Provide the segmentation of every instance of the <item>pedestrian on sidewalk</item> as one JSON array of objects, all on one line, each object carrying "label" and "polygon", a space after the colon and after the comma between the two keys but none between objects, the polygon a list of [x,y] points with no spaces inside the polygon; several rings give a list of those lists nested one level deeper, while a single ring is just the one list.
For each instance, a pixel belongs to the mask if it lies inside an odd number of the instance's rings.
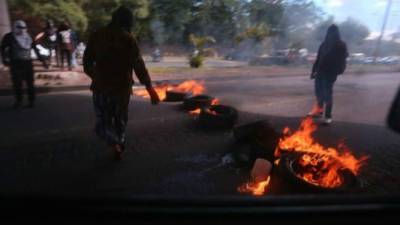
[{"label": "pedestrian on sidewalk", "polygon": [[69,72],[70,71],[72,70],[72,54],[74,53],[76,44],[75,41],[75,32],[72,30],[67,22],[62,22],[58,30],[58,40],[61,58],[61,70],[65,69],[64,68],[64,60],[68,61],[67,62]]},{"label": "pedestrian on sidewalk", "polygon": [[133,83],[132,70],[134,70],[141,84],[145,85],[151,97],[151,103],[156,104],[160,101],[158,95],[153,89],[151,79],[147,70],[136,41],[131,32],[131,28],[133,25],[133,14],[128,8],[121,6],[113,13],[111,23],[105,27],[101,28],[90,35],[84,54],[83,61],[84,71],[92,80],[91,89],[93,93],[93,100],[96,117],[96,125],[95,130],[97,135],[107,143],[112,149],[117,159],[120,159],[121,155],[125,148],[125,130],[128,119],[128,107]]},{"label": "pedestrian on sidewalk", "polygon": [[315,79],[315,93],[317,102],[312,111],[307,115],[315,117],[324,117],[323,122],[326,126],[332,123],[333,92],[333,87],[338,75],[343,74],[346,68],[346,60],[348,56],[348,53],[346,45],[341,39],[338,26],[333,24],[328,28],[324,42],[319,47],[317,58],[312,68],[311,79]]},{"label": "pedestrian on sidewalk", "polygon": [[73,47],[73,51],[71,57],[71,64],[73,68],[76,68],[78,65],[77,57],[78,53],[78,48],[80,41],[80,39],[78,33],[74,30],[72,30],[72,35]]},{"label": "pedestrian on sidewalk", "polygon": [[35,98],[34,75],[33,65],[31,55],[31,51],[33,48],[38,59],[42,61],[43,66],[47,68],[47,65],[44,59],[40,54],[36,46],[35,42],[33,42],[31,37],[27,31],[27,26],[25,22],[21,20],[14,21],[12,32],[6,34],[1,42],[1,54],[4,65],[10,67],[10,73],[14,91],[15,99],[14,108],[19,108],[22,104],[23,99],[22,92],[22,83],[25,82],[27,87],[29,104],[28,105],[30,108],[34,106]]},{"label": "pedestrian on sidewalk", "polygon": [[36,34],[35,41],[36,43],[40,43],[46,48],[49,50],[49,59],[48,57],[49,62],[48,63],[49,67],[51,67],[52,58],[54,52],[54,56],[57,67],[59,66],[59,53],[57,35],[57,29],[54,24],[55,23],[51,20],[46,20],[46,25],[42,32],[37,35]]}]

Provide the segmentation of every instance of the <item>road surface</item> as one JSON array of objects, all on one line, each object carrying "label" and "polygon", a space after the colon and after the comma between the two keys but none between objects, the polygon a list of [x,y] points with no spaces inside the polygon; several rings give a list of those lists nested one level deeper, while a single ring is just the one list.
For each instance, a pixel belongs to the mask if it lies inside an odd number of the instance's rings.
[{"label": "road surface", "polygon": [[[36,195],[129,196],[212,196],[237,195],[236,187],[248,179],[248,171],[221,165],[221,157],[231,150],[234,140],[230,131],[211,132],[198,129],[194,118],[181,111],[177,103],[163,103],[157,106],[150,105],[148,101],[135,97],[131,99],[128,129],[128,148],[122,162],[114,162],[108,149],[93,135],[94,115],[89,91],[42,94],[38,96],[37,106],[33,109],[11,110],[12,97],[0,97],[0,193],[22,195]],[[334,145],[343,138],[357,156],[370,155],[360,175],[365,185],[365,193],[383,193],[392,194],[400,190],[400,178],[397,173],[400,168],[400,136],[386,128],[385,123],[387,111],[397,89],[400,79],[400,74],[370,74],[366,75],[346,75],[339,78],[335,87],[334,124],[330,127],[320,127],[315,137],[323,144]],[[262,119],[269,119],[278,131],[287,126],[296,127],[313,104],[313,83],[305,76],[273,77],[240,77],[206,80],[208,93],[221,99],[221,103],[236,106],[240,112],[239,124]]]}]

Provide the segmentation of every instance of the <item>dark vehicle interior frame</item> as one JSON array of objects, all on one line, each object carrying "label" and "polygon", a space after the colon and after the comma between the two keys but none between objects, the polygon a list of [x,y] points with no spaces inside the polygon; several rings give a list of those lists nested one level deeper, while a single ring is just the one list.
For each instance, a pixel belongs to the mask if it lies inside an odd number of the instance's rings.
[{"label": "dark vehicle interior frame", "polygon": [[35,197],[2,197],[2,220],[21,222],[26,220],[52,223],[56,221],[72,222],[83,221],[88,225],[97,221],[119,223],[123,224],[127,222],[149,222],[157,224],[163,224],[173,222],[185,222],[185,224],[203,224],[207,222],[223,221],[232,224],[241,224],[254,221],[275,222],[287,224],[342,224],[353,223],[372,224],[390,222],[399,218],[398,212],[400,208],[399,196],[384,196],[328,195],[321,196],[311,195],[300,196],[262,197],[264,198],[242,197],[229,198],[225,197],[209,198],[163,198],[158,196],[134,198],[113,199],[65,198]]}]

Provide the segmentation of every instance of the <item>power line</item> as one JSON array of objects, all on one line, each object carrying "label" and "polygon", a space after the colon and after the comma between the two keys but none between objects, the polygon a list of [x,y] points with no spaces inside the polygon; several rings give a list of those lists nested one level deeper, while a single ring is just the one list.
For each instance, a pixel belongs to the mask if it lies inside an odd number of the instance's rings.
[{"label": "power line", "polygon": [[373,62],[375,63],[377,58],[379,54],[382,38],[383,38],[386,26],[390,11],[392,4],[392,0],[388,0],[388,1],[382,25],[380,36],[378,37],[376,49],[375,49]]}]

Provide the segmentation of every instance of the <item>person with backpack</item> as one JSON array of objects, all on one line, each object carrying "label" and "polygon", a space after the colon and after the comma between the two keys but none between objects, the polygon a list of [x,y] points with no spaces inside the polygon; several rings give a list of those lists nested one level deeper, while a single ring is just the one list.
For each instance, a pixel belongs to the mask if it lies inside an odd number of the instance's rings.
[{"label": "person with backpack", "polygon": [[338,26],[333,24],[328,28],[324,42],[320,46],[318,51],[317,58],[312,68],[311,79],[315,79],[315,93],[317,102],[312,111],[307,115],[315,117],[324,117],[323,122],[326,126],[332,123],[333,94],[333,87],[338,75],[343,74],[346,68],[346,60],[349,54],[345,42],[342,42]]},{"label": "person with backpack", "polygon": [[130,9],[120,6],[112,15],[112,19],[111,23],[104,27],[99,29],[90,35],[84,54],[83,60],[84,72],[92,79],[91,89],[93,93],[93,100],[96,118],[96,122],[95,131],[98,137],[106,142],[111,148],[115,155],[116,159],[120,159],[125,147],[125,131],[128,120],[128,108],[133,85],[134,81],[132,75],[133,69],[141,84],[145,85],[150,96],[152,104],[157,104],[160,100],[152,86],[152,82],[142,57],[136,40],[132,34],[131,29],[133,25],[133,15]]},{"label": "person with backpack", "polygon": [[60,50],[61,60],[61,70],[65,69],[64,68],[64,60],[66,59],[68,67],[68,68],[71,72],[72,68],[72,55],[75,49],[75,42],[74,33],[70,27],[66,22],[62,22],[58,30],[59,50]]},{"label": "person with backpack", "polygon": [[22,83],[25,82],[27,87],[29,104],[27,106],[31,108],[34,107],[35,97],[36,99],[34,83],[34,70],[31,55],[31,51],[33,48],[38,58],[38,59],[42,61],[44,67],[48,68],[48,67],[44,59],[40,54],[35,44],[27,31],[27,26],[25,22],[21,20],[14,21],[12,32],[6,34],[1,41],[1,54],[4,65],[9,67],[15,98],[14,108],[19,108],[21,105],[23,100],[22,91]]}]

